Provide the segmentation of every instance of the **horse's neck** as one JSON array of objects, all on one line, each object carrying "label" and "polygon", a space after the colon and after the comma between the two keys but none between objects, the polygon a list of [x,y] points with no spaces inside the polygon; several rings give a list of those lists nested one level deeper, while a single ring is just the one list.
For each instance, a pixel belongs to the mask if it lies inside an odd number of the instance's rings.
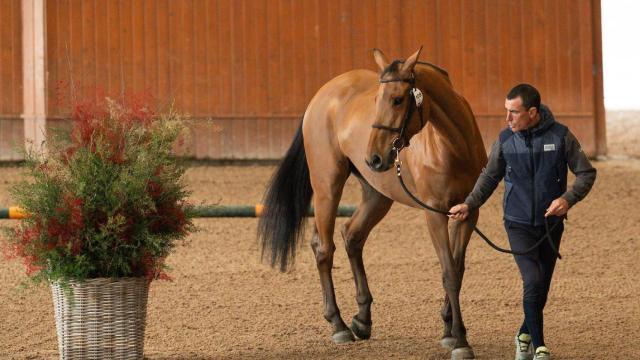
[{"label": "horse's neck", "polygon": [[441,156],[443,161],[451,161],[455,162],[468,160],[471,155],[473,138],[475,134],[472,113],[466,102],[453,90],[451,83],[446,74],[432,66],[421,65],[416,67],[416,84],[429,100],[428,119],[424,119],[432,126],[425,126],[422,131],[425,140],[432,144],[425,144],[427,152],[435,147],[439,150],[434,156]]},{"label": "horse's neck", "polygon": [[[469,158],[470,152],[470,145],[467,140],[468,132],[464,131],[464,123],[458,122],[464,119],[451,119],[437,103],[432,102],[428,122],[432,126],[425,126],[422,131],[425,139],[425,153],[443,157],[441,161],[452,162],[464,161]],[[440,150],[435,153],[432,151],[434,147]]]}]

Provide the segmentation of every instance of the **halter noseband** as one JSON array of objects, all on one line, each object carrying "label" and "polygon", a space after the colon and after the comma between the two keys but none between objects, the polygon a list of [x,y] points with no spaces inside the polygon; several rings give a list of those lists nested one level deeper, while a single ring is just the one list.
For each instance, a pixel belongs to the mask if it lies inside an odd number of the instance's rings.
[{"label": "halter noseband", "polygon": [[[373,124],[371,128],[385,130],[398,133],[400,134],[392,141],[393,150],[398,151],[402,149],[405,145],[405,138],[404,134],[408,125],[409,121],[413,114],[417,105],[414,101],[410,101],[410,103],[404,117],[400,127],[394,127],[383,125]],[[411,95],[415,88],[415,75],[412,73],[410,78],[405,79],[399,78],[382,80],[380,78],[379,83],[402,82],[408,82],[410,85],[407,91],[407,97],[411,99]],[[422,116],[422,108],[420,105],[420,116],[421,126],[425,125],[424,124]]]}]

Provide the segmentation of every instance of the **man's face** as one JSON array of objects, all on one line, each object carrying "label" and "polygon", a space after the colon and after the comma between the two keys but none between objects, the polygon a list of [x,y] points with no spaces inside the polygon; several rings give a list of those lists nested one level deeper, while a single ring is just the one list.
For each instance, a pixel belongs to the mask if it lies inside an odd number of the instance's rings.
[{"label": "man's face", "polygon": [[506,98],[505,104],[505,108],[507,111],[507,115],[506,122],[513,132],[517,132],[534,126],[537,122],[537,115],[538,113],[536,108],[525,109],[522,103],[522,98],[519,96],[510,100]]}]

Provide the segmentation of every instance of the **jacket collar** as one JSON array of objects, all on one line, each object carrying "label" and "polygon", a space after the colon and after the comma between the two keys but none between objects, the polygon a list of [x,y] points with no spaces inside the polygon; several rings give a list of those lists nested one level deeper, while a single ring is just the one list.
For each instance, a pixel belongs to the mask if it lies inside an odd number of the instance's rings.
[{"label": "jacket collar", "polygon": [[539,109],[540,121],[534,127],[519,131],[518,134],[524,137],[528,137],[532,135],[538,135],[543,133],[553,125],[556,121],[553,114],[549,108],[545,105],[541,104]]}]

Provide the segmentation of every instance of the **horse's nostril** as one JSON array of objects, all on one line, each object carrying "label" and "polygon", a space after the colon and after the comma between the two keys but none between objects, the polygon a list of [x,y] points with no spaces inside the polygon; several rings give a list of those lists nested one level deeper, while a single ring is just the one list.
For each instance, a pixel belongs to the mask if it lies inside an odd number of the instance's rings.
[{"label": "horse's nostril", "polygon": [[382,166],[382,159],[379,155],[375,154],[372,156],[371,165],[374,169],[380,169]]}]

